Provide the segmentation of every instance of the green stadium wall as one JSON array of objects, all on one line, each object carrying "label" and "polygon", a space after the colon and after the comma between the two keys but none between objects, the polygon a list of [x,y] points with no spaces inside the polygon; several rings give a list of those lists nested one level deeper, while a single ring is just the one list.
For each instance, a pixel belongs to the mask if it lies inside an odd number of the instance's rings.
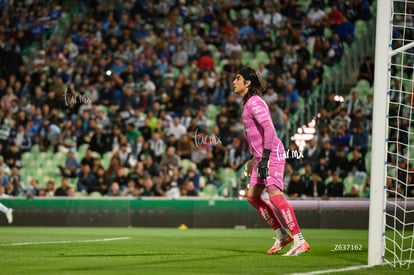
[{"label": "green stadium wall", "polygon": [[[89,198],[81,199],[40,198],[30,199],[14,198],[0,200],[3,204],[14,209],[14,226],[111,226],[152,227],[177,227],[182,224],[192,228],[230,228],[239,226],[249,228],[264,228],[268,226],[246,200],[210,199],[135,199],[101,198],[93,199]],[[292,203],[302,228],[327,228],[368,229],[368,218],[369,200],[293,200]],[[8,225],[6,219],[3,214],[0,218],[0,226]]]}]

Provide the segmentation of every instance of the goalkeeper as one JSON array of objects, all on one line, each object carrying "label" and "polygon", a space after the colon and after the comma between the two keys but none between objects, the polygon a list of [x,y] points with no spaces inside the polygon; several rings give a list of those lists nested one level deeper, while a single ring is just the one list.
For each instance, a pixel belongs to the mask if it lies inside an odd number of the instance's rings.
[{"label": "goalkeeper", "polygon": [[[253,158],[247,162],[246,167],[247,173],[250,177],[249,188],[247,192],[247,199],[249,202],[275,231],[276,236],[274,244],[267,252],[267,254],[274,254],[293,241],[293,244],[290,249],[284,256],[296,256],[304,252],[307,252],[310,248],[302,235],[293,209],[289,202],[285,198],[283,192],[283,182],[285,161],[284,154],[284,147],[280,140],[277,136],[271,118],[269,109],[267,105],[261,97],[265,87],[264,81],[258,73],[253,69],[249,67],[244,67],[237,73],[233,82],[234,92],[243,98],[243,104],[244,104],[242,117],[246,138]],[[285,230],[274,211],[273,207],[262,198],[262,194],[265,189],[268,193],[271,203],[281,215],[285,225],[289,228],[290,234]]]}]

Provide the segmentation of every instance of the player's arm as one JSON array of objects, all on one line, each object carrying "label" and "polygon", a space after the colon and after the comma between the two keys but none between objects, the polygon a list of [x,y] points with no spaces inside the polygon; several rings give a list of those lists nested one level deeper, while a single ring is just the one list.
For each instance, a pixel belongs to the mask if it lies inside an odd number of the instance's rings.
[{"label": "player's arm", "polygon": [[268,177],[269,157],[270,159],[271,148],[274,135],[274,128],[272,120],[271,122],[270,114],[267,107],[264,101],[257,101],[257,105],[253,107],[253,117],[256,121],[258,126],[262,127],[263,139],[263,147],[262,158],[258,165],[258,174],[259,178],[264,179]]}]

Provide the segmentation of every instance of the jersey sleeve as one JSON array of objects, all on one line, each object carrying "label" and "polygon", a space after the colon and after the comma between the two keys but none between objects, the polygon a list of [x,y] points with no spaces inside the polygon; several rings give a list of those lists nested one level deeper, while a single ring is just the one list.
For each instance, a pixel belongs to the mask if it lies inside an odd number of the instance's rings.
[{"label": "jersey sleeve", "polygon": [[275,130],[271,119],[270,112],[268,107],[264,101],[260,99],[256,100],[252,101],[250,113],[254,121],[255,120],[258,127],[262,128],[263,140],[263,148],[271,150],[272,148],[272,144],[275,133]]}]

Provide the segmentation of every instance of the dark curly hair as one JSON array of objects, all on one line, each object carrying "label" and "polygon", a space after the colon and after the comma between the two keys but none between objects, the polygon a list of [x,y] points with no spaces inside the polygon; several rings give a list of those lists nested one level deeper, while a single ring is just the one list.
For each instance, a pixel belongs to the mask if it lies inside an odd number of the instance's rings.
[{"label": "dark curly hair", "polygon": [[251,82],[249,88],[248,86],[248,91],[244,97],[243,98],[243,103],[245,104],[251,96],[256,95],[262,96],[263,92],[265,91],[266,85],[265,81],[260,74],[261,73],[255,72],[257,71],[252,68],[247,66],[241,69],[238,73],[240,75],[247,81]]}]

